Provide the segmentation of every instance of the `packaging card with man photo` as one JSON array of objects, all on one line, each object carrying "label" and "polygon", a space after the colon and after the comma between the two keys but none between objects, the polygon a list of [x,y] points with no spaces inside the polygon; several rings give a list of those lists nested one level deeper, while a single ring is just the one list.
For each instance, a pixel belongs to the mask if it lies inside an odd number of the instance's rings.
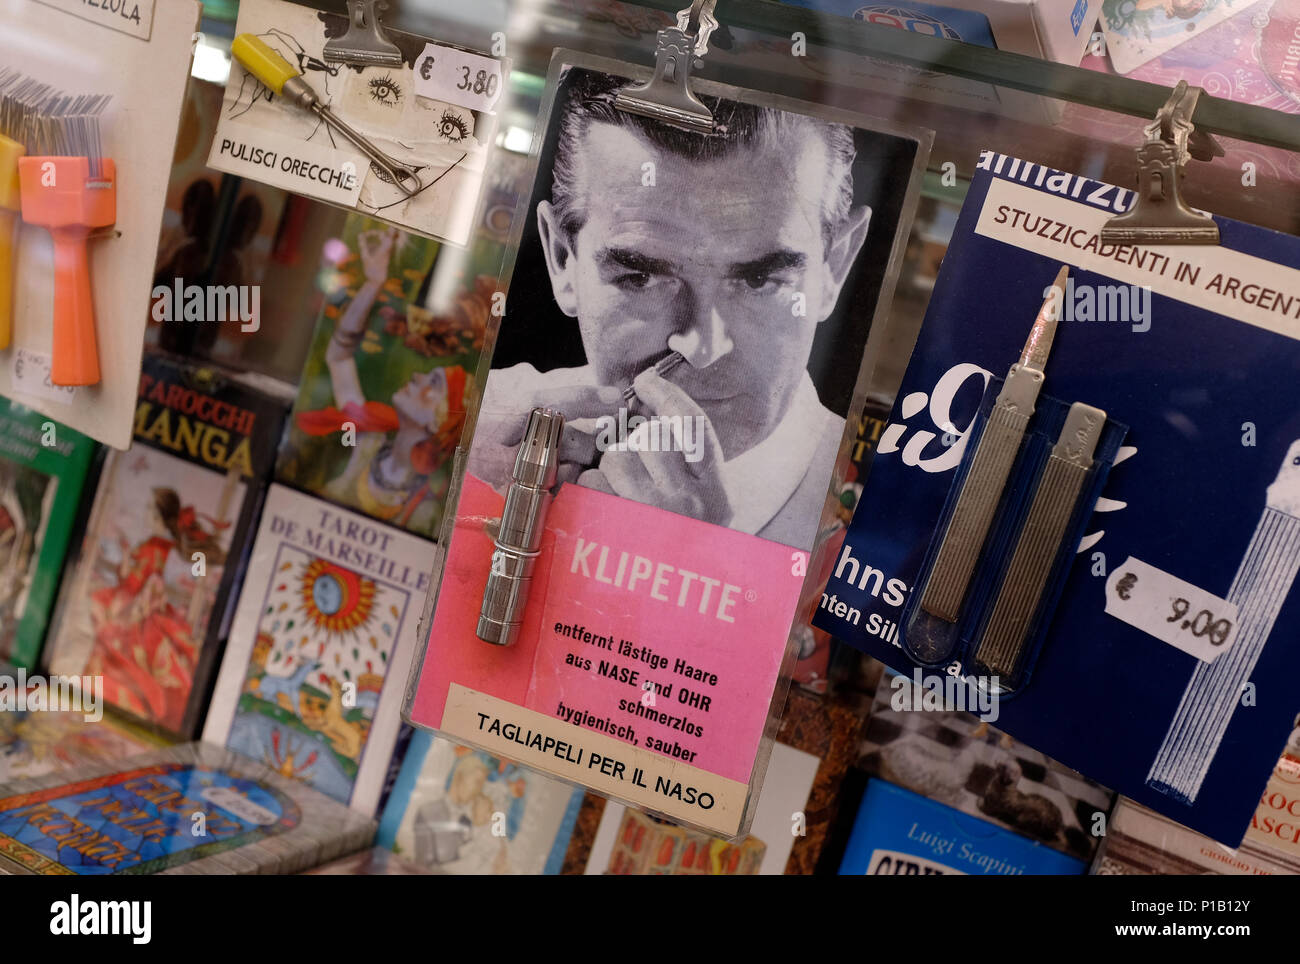
[{"label": "packaging card with man photo", "polygon": [[[453,513],[446,519],[424,657],[407,694],[410,721],[688,825],[732,838],[746,826],[774,701],[783,698],[788,636],[828,493],[847,463],[854,432],[844,429],[862,408],[864,373],[878,344],[930,143],[929,133],[751,91],[705,83],[695,86],[725,132],[697,135],[621,111],[614,98],[648,72],[624,63],[559,50],[553,60],[532,197],[525,216],[516,219],[513,276]],[[530,423],[553,432],[538,481],[520,486],[532,450],[521,442]],[[510,549],[524,488],[535,497],[531,548]]]}]

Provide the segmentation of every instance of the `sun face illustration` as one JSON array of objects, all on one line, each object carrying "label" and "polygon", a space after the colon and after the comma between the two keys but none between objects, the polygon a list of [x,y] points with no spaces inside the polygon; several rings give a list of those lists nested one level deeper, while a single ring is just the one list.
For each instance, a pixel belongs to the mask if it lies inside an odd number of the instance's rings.
[{"label": "sun face illustration", "polygon": [[318,629],[331,634],[337,634],[354,632],[368,621],[372,612],[376,589],[374,582],[322,559],[315,559],[303,568],[300,585],[300,607],[307,621]]}]

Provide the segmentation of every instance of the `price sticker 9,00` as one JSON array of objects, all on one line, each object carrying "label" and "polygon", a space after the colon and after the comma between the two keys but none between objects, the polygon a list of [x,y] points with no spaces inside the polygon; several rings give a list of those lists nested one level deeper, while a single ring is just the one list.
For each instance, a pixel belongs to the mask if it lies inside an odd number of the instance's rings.
[{"label": "price sticker 9,00", "polygon": [[1112,571],[1107,581],[1105,612],[1205,662],[1212,662],[1231,646],[1235,639],[1238,619],[1237,606],[1155,567],[1131,557]]}]

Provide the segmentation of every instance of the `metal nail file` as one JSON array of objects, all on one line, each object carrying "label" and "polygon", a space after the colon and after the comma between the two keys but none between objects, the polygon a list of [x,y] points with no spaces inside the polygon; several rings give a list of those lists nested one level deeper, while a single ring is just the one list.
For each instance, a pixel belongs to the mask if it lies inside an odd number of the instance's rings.
[{"label": "metal nail file", "polygon": [[1041,475],[975,658],[990,673],[1006,679],[1015,674],[1056,557],[1091,467],[1106,419],[1105,411],[1080,403],[1074,403]]},{"label": "metal nail file", "polygon": [[1045,378],[1044,369],[1053,342],[1064,297],[1068,266],[1062,266],[1029,334],[1019,361],[1011,366],[986,425],[922,595],[921,609],[951,624],[958,619],[974,569]]}]

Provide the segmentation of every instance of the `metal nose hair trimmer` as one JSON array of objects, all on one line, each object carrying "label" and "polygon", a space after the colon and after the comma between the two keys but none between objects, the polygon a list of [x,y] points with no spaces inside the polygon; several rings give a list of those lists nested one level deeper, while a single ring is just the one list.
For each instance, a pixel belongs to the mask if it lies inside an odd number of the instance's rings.
[{"label": "metal nose hair trimmer", "polygon": [[540,551],[546,514],[552,498],[551,491],[557,481],[559,443],[565,419],[559,411],[536,407],[531,413],[517,454],[497,536],[475,635],[487,642],[508,647],[515,641],[521,628],[535,563]]}]

